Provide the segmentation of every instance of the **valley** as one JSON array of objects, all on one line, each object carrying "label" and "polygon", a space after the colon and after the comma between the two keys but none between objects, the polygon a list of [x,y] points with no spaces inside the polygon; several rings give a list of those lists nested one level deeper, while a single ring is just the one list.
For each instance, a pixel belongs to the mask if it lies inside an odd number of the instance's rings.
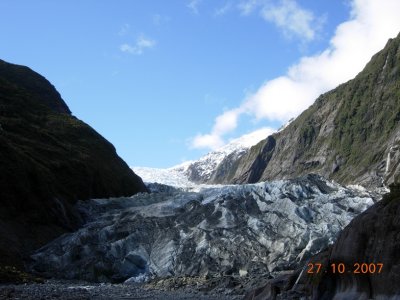
[{"label": "valley", "polygon": [[[188,161],[168,169],[129,167],[118,155],[113,145],[87,124],[75,117],[56,89],[47,79],[27,67],[0,61],[0,191],[0,298],[15,299],[289,299],[399,299],[400,292],[400,34],[385,45],[355,78],[318,97],[309,108],[274,133],[249,135],[236,139],[196,160]],[[350,265],[382,263],[382,272],[364,272],[360,275],[353,272],[333,272],[328,267],[341,265],[349,271]],[[320,273],[307,272],[309,263],[323,266]]]}]

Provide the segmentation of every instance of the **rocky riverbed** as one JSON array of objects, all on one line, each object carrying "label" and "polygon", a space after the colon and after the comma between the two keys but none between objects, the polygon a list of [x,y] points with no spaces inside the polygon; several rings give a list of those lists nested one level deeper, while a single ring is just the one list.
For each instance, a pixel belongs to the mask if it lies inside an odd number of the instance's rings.
[{"label": "rocky riverbed", "polygon": [[[17,285],[8,284],[0,286],[0,299],[36,299],[82,300],[97,299],[95,300],[130,299],[180,300],[189,299],[211,300],[238,299],[242,299],[244,295],[236,294],[232,290],[226,289],[217,289],[209,292],[210,286],[203,281],[171,280],[167,280],[150,284],[115,284],[105,283],[97,284],[79,281],[72,281],[48,280],[40,284],[36,283]],[[183,286],[186,282],[188,286]]]}]

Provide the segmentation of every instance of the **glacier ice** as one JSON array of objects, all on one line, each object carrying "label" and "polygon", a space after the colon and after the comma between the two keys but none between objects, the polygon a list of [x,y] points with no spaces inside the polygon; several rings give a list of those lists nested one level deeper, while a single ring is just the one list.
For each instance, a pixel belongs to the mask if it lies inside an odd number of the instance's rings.
[{"label": "glacier ice", "polygon": [[78,207],[88,222],[78,231],[64,235],[38,250],[32,257],[31,269],[49,276],[100,281],[123,282],[141,281],[145,278],[173,276],[202,276],[208,274],[246,274],[253,275],[269,273],[293,268],[334,241],[340,230],[349,223],[351,219],[371,205],[376,199],[367,191],[356,188],[347,188],[314,175],[309,175],[302,178],[242,185],[200,186],[177,188],[154,184],[150,185],[151,194],[138,194],[130,198],[96,199],[78,203]]}]

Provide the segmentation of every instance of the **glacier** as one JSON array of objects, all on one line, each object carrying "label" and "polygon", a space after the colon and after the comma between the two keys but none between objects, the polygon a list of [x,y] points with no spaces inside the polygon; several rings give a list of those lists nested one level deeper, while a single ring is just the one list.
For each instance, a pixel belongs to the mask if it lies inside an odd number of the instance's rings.
[{"label": "glacier", "polygon": [[227,144],[215,150],[208,153],[197,160],[187,161],[170,168],[164,168],[134,167],[130,167],[134,172],[142,178],[144,182],[153,183],[154,182],[178,187],[191,186],[209,181],[220,163],[229,156],[233,156],[237,159],[246,153],[253,146],[274,132],[274,130],[269,128],[263,128],[244,135],[238,138],[232,140]]},{"label": "glacier", "polygon": [[174,187],[155,183],[148,184],[151,194],[142,193],[131,197],[108,199],[96,199],[78,203],[77,207],[87,223],[76,232],[65,234],[32,254],[31,270],[44,276],[104,282],[131,282],[175,276],[246,276],[273,275],[283,271],[294,269],[302,262],[334,242],[339,232],[357,215],[374,203],[379,196],[369,191],[354,187],[345,187],[316,175],[309,175],[300,178],[242,185],[227,185]]}]

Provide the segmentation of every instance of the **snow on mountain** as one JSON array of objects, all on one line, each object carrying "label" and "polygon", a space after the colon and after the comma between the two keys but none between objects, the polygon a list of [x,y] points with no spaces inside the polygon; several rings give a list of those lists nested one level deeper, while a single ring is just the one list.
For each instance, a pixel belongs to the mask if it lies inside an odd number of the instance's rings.
[{"label": "snow on mountain", "polygon": [[178,169],[172,168],[164,169],[144,167],[134,167],[133,170],[136,174],[140,176],[145,183],[158,183],[178,187],[189,187],[194,185],[182,171],[182,169]]},{"label": "snow on mountain", "polygon": [[151,183],[157,182],[158,183],[174,186],[192,186],[196,183],[208,181],[219,164],[229,155],[234,154],[235,159],[245,154],[249,148],[268,136],[272,134],[274,130],[270,128],[261,128],[261,129],[232,140],[224,146],[207,154],[199,159],[194,161],[188,161],[170,168],[165,169],[141,167],[132,167],[133,171],[142,178],[144,182]]}]

